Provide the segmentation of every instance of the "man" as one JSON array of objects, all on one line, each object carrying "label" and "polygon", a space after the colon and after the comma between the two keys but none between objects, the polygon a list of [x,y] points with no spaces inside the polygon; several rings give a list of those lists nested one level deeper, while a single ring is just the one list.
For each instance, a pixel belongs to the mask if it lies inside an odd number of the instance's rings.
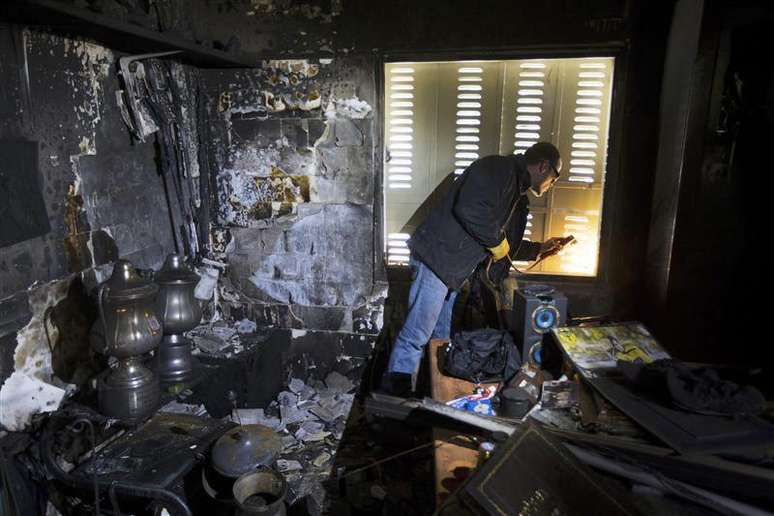
[{"label": "man", "polygon": [[382,389],[395,395],[408,395],[425,346],[430,338],[449,338],[453,305],[460,287],[477,266],[489,256],[496,262],[503,259],[534,260],[541,254],[554,250],[560,244],[555,237],[543,243],[522,241],[529,210],[526,190],[531,190],[537,196],[543,195],[558,179],[562,165],[559,151],[550,142],[538,142],[523,154],[504,156],[488,156],[473,162],[453,184],[438,206],[434,208],[410,238],[412,281],[409,296],[409,312],[393,346]]}]

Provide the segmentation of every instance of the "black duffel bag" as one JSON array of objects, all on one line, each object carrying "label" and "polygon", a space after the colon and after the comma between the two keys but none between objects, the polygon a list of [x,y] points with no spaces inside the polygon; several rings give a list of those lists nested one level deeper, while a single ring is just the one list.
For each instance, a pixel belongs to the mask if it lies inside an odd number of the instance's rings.
[{"label": "black duffel bag", "polygon": [[448,346],[442,370],[445,374],[476,383],[490,383],[502,381],[507,381],[517,373],[521,365],[521,359],[520,354],[514,343],[512,336],[506,331],[486,328],[476,330],[459,332],[453,338]]}]

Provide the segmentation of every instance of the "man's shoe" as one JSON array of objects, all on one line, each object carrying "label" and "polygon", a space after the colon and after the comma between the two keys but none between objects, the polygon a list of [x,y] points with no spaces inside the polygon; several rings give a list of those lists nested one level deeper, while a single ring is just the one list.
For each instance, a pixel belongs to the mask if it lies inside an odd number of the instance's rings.
[{"label": "man's shoe", "polygon": [[393,372],[391,373],[387,372],[383,377],[379,390],[379,392],[393,396],[406,398],[411,397],[413,393],[412,384],[412,375],[410,374]]}]

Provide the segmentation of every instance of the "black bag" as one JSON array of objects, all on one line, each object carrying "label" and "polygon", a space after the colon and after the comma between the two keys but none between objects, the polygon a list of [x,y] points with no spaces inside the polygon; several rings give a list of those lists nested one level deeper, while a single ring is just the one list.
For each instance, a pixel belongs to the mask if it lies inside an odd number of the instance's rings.
[{"label": "black bag", "polygon": [[521,366],[521,359],[519,351],[514,344],[512,336],[506,331],[485,328],[471,331],[463,331],[455,335],[448,347],[443,367],[445,374],[476,383],[487,383],[503,381],[507,381],[514,376]]}]

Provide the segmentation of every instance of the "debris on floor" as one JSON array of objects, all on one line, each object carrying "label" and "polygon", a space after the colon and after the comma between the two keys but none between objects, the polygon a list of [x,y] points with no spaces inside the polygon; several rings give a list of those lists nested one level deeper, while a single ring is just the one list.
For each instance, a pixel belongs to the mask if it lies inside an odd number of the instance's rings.
[{"label": "debris on floor", "polygon": [[257,324],[250,320],[245,318],[235,323],[235,329],[238,334],[245,334],[254,333],[257,329]]},{"label": "debris on floor", "polygon": [[201,325],[188,332],[187,336],[193,340],[195,346],[199,351],[207,353],[215,353],[224,351],[228,347],[238,344],[239,340],[236,329],[221,323],[216,323],[209,325]]},{"label": "debris on floor", "polygon": [[186,336],[194,342],[193,354],[204,353],[214,355],[222,355],[228,357],[241,353],[245,350],[247,343],[244,341],[258,332],[257,322],[245,318],[234,322],[222,319],[212,323],[202,324],[189,331]]},{"label": "debris on floor", "polygon": [[273,429],[280,434],[283,445],[281,456],[276,463],[277,469],[285,476],[289,489],[287,501],[291,505],[306,497],[305,507],[310,513],[322,514],[326,501],[326,490],[323,484],[330,479],[333,459],[337,452],[354,399],[355,382],[335,371],[328,374],[324,381],[308,378],[308,383],[299,378],[292,378],[288,381],[287,390],[281,391],[275,400],[265,409],[257,408],[239,408],[232,411],[231,420],[238,424],[260,424]]},{"label": "debris on floor", "polygon": [[159,410],[159,412],[175,414],[185,414],[199,416],[207,416],[207,411],[203,404],[192,404],[184,403],[174,400],[162,406]]},{"label": "debris on floor", "polygon": [[281,428],[281,420],[276,417],[267,416],[262,408],[251,409],[249,408],[245,408],[241,409],[235,409],[232,411],[231,420],[236,423],[241,425],[258,424],[268,427],[276,431]]}]

